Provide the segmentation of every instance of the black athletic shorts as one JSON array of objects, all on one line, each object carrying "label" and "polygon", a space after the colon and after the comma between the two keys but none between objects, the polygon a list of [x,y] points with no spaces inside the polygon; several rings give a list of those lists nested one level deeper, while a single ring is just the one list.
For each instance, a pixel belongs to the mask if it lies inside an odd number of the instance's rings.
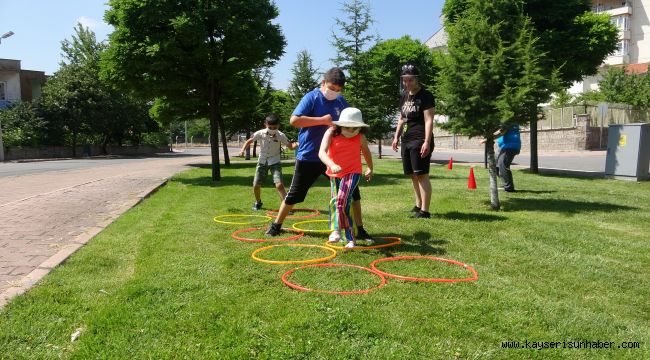
[{"label": "black athletic shorts", "polygon": [[425,158],[421,158],[420,155],[421,148],[424,141],[414,141],[402,143],[401,153],[404,175],[410,175],[415,174],[417,175],[428,174],[430,169],[431,154],[435,145],[432,140],[430,144],[430,152]]},{"label": "black athletic shorts", "polygon": [[[294,172],[290,187],[284,201],[288,205],[294,205],[303,202],[306,196],[308,191],[321,174],[329,179],[325,172],[326,170],[326,165],[321,162],[308,162],[296,160]],[[357,201],[361,199],[358,185],[353,192],[353,200]]]}]

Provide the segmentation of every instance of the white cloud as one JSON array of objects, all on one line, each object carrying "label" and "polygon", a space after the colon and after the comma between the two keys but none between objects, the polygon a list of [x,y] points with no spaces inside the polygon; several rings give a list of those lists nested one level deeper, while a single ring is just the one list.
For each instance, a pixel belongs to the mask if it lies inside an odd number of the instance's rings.
[{"label": "white cloud", "polygon": [[103,21],[91,18],[84,16],[82,16],[77,19],[77,22],[82,24],[85,27],[90,29],[91,30],[95,31],[99,29],[104,28],[108,25],[103,22]]}]

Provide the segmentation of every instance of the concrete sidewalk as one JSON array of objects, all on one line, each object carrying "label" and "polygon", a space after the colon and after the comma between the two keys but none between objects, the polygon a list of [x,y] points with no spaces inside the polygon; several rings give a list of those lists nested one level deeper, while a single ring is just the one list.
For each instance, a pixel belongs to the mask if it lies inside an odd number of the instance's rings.
[{"label": "concrete sidewalk", "polygon": [[59,171],[0,178],[0,284],[0,307],[4,306],[10,299],[24,292],[117,218],[163,184],[175,173],[188,169],[190,165],[210,163],[210,157],[200,156],[148,160],[144,162],[103,166],[99,168]]}]

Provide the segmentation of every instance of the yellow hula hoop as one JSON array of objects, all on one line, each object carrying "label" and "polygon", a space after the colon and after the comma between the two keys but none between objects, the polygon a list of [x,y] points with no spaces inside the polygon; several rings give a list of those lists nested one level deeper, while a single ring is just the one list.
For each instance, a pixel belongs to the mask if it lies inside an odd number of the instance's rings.
[{"label": "yellow hula hoop", "polygon": [[328,233],[332,231],[333,230],[328,229],[324,230],[320,229],[321,230],[316,230],[302,229],[297,226],[299,225],[309,223],[324,222],[329,223],[329,220],[325,220],[319,219],[321,220],[308,220],[295,223],[292,226],[293,229],[307,233]]},{"label": "yellow hula hoop", "polygon": [[261,215],[247,215],[241,214],[243,215],[219,215],[214,217],[213,220],[218,223],[227,224],[245,225],[254,223],[253,221],[243,222],[236,222],[226,221],[220,220],[220,218],[233,217],[250,217],[263,218],[265,223],[266,222],[272,220],[273,218],[269,216]]},{"label": "yellow hula hoop", "polygon": [[[252,258],[257,261],[270,264],[311,264],[329,261],[334,258],[337,254],[336,250],[323,246],[318,245],[300,244],[286,244],[282,245],[273,245],[260,248],[254,251],[251,255]],[[299,260],[271,260],[263,259],[257,256],[258,253],[275,247],[306,247],[323,249],[331,253],[330,255],[320,258],[315,259]]]},{"label": "yellow hula hoop", "polygon": [[360,251],[372,249],[376,249],[390,247],[395,246],[401,244],[401,238],[397,237],[377,237],[380,239],[392,240],[392,242],[381,244],[365,246],[356,246],[353,248],[346,248],[343,246],[338,246],[331,244],[333,243],[326,242],[325,245],[330,248],[338,250],[343,250],[347,251],[351,250],[356,251]]}]

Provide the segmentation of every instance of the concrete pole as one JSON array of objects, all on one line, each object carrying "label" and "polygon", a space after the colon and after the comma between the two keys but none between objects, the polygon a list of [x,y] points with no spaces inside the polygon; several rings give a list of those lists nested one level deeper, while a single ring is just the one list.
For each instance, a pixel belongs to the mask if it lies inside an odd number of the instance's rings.
[{"label": "concrete pole", "polygon": [[4,148],[2,136],[2,127],[0,122],[0,162],[3,162],[5,158],[4,153]]},{"label": "concrete pole", "polygon": [[187,126],[187,121],[185,121],[184,124],[184,140],[186,150],[188,146]]}]

